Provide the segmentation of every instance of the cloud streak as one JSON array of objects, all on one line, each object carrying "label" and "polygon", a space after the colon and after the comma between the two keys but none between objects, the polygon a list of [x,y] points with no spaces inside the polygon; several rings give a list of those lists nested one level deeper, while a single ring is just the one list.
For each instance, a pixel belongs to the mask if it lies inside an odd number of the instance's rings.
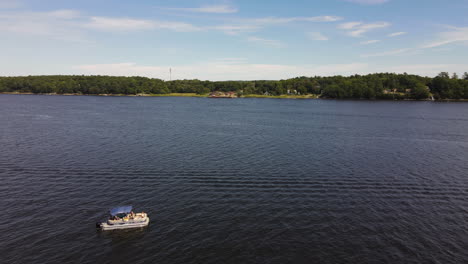
[{"label": "cloud streak", "polygon": [[329,38],[321,33],[319,32],[311,32],[307,33],[307,35],[310,39],[320,41],[325,41],[329,40]]},{"label": "cloud streak", "polygon": [[258,31],[268,26],[281,25],[298,22],[325,23],[339,21],[344,18],[337,16],[323,15],[325,16],[299,17],[273,17],[238,19],[232,23],[228,24],[224,24],[212,27],[206,27],[206,29],[213,29],[222,31],[227,34],[232,35],[236,35],[242,33],[249,32],[247,33]]},{"label": "cloud streak", "polygon": [[270,17],[254,19],[248,19],[245,21],[250,21],[254,23],[263,25],[278,24],[282,24],[296,22],[333,22],[343,20],[343,18],[338,16],[331,16],[327,15],[325,16],[301,17]]},{"label": "cloud streak", "polygon": [[203,6],[194,8],[162,8],[165,9],[179,11],[187,12],[204,13],[226,14],[233,13],[237,13],[238,9],[234,7],[227,5],[205,5],[207,6]]},{"label": "cloud streak", "polygon": [[387,37],[395,37],[407,34],[407,32],[397,32],[389,34],[388,33]]},{"label": "cloud streak", "polygon": [[438,34],[438,39],[432,42],[422,46],[422,48],[433,48],[451,44],[460,43],[467,43],[468,41],[468,27],[462,27],[460,28],[456,27],[452,27],[451,26],[452,30],[444,32]]},{"label": "cloud streak", "polygon": [[378,29],[386,28],[391,26],[391,23],[387,22],[375,22],[371,23],[355,22],[346,22],[348,23],[343,23],[338,26],[339,29],[347,30],[347,35],[354,37],[360,37],[369,32]]},{"label": "cloud streak", "polygon": [[18,34],[32,36],[43,36],[51,39],[82,42],[85,42],[84,32],[80,30],[76,22],[82,18],[79,12],[75,10],[68,10],[64,9],[45,12],[11,12],[0,14],[0,32],[4,32],[14,34]]},{"label": "cloud streak", "polygon": [[284,45],[284,44],[277,40],[268,39],[252,36],[250,37],[248,37],[247,40],[248,42],[260,44],[265,46],[278,47],[283,47]]},{"label": "cloud streak", "polygon": [[370,40],[366,41],[360,42],[361,45],[367,45],[374,44],[382,41],[380,40]]},{"label": "cloud streak", "polygon": [[144,20],[128,18],[120,18],[98,17],[91,17],[89,22],[84,25],[84,27],[96,30],[109,31],[131,31],[142,30],[163,29],[175,31],[180,32],[190,32],[202,30],[200,28],[195,26],[191,24],[180,22],[157,21],[149,20]]},{"label": "cloud streak", "polygon": [[55,10],[47,12],[10,12],[6,14],[0,14],[0,31],[21,34],[29,34],[60,37],[61,33],[66,38],[72,34],[81,36],[75,39],[81,39],[86,31],[92,30],[110,32],[126,32],[156,30],[166,30],[178,32],[215,31],[220,31],[226,34],[233,35],[256,32],[268,26],[298,22],[329,22],[338,21],[343,18],[335,16],[291,17],[271,17],[252,19],[240,19],[232,24],[223,24],[212,26],[208,25],[200,26],[180,21],[163,21],[125,17],[83,16],[79,11],[63,9],[65,10]]}]

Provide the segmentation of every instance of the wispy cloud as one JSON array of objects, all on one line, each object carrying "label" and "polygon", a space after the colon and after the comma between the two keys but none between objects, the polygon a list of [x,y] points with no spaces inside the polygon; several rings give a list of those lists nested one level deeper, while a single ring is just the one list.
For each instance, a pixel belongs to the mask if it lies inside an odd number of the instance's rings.
[{"label": "wispy cloud", "polygon": [[457,43],[467,43],[468,41],[468,27],[450,27],[450,31],[443,32],[438,34],[438,39],[432,42],[422,46],[422,48],[431,48]]},{"label": "wispy cloud", "polygon": [[215,26],[207,27],[205,28],[209,29],[213,29],[222,31],[227,34],[232,35],[248,32],[248,33],[257,31],[269,26],[280,25],[296,22],[305,22],[318,23],[333,22],[342,20],[344,18],[337,16],[332,16],[326,15],[324,16],[300,17],[271,17],[255,18],[251,18],[235,19],[232,23],[228,24],[223,24]]},{"label": "wispy cloud", "polygon": [[[180,21],[164,21],[127,17],[86,16],[75,10],[54,10],[47,12],[18,12],[0,13],[0,31],[5,31],[22,34],[29,34],[51,36],[64,39],[64,38],[82,40],[84,34],[90,30],[95,30],[109,32],[127,32],[157,30],[168,30],[178,32],[213,31],[220,31],[226,34],[235,35],[242,33],[250,33],[258,31],[265,27],[273,25],[295,22],[331,22],[341,20],[341,17],[333,16],[291,17],[285,17],[281,18],[275,17],[244,19],[235,19],[233,24],[206,25],[200,26]],[[75,38],[70,36],[75,34]]]},{"label": "wispy cloud", "polygon": [[390,1],[388,0],[345,0],[345,1],[359,4],[368,5],[373,5],[382,4]]},{"label": "wispy cloud", "polygon": [[374,44],[382,41],[380,40],[370,40],[366,41],[360,42],[361,45],[367,45]]},{"label": "wispy cloud", "polygon": [[251,25],[245,24],[247,25],[222,25],[210,27],[206,28],[208,29],[212,29],[221,31],[229,35],[235,35],[246,32],[253,32],[258,31],[261,27],[258,25]]},{"label": "wispy cloud", "polygon": [[319,32],[308,32],[310,33],[306,33],[306,34],[310,39],[320,41],[325,41],[329,40],[329,38],[321,33]]},{"label": "wispy cloud", "polygon": [[85,24],[85,28],[86,27],[99,30],[110,31],[120,31],[139,30],[150,29],[154,28],[154,22],[147,20],[142,20],[126,18],[120,18],[98,17],[91,17],[89,22]]},{"label": "wispy cloud", "polygon": [[[435,48],[451,44],[458,43],[468,43],[468,27],[464,27],[460,28],[456,27],[448,27],[452,30],[446,32],[438,33],[438,39],[432,42],[418,47],[410,48],[395,49],[393,50],[377,53],[360,55],[365,58],[372,57],[377,57],[390,56],[404,54],[408,55],[411,54],[416,54],[421,52],[425,49],[431,48]],[[402,35],[407,33],[405,32],[396,32],[389,35],[389,37]]]},{"label": "wispy cloud", "polygon": [[386,36],[391,37],[395,37],[407,34],[407,32],[396,32],[394,33],[389,34]]},{"label": "wispy cloud", "polygon": [[164,9],[180,11],[188,12],[205,13],[214,13],[221,14],[234,13],[238,12],[238,9],[234,7],[227,5],[207,5],[205,6],[198,7],[192,8],[164,8]]},{"label": "wispy cloud", "polygon": [[85,27],[97,30],[110,31],[132,31],[139,30],[160,29],[164,29],[176,31],[181,32],[187,32],[198,31],[201,29],[193,25],[182,22],[155,21],[151,20],[144,20],[128,18],[120,18],[98,17],[91,17],[89,22],[84,25]]},{"label": "wispy cloud", "polygon": [[85,37],[90,30],[95,30],[111,32],[124,32],[148,30],[169,30],[179,32],[190,32],[202,30],[203,29],[192,24],[176,21],[160,21],[129,18],[109,17],[102,17],[96,16],[90,17],[82,15],[79,11],[75,10],[62,9],[45,12],[10,12],[0,13],[0,32],[6,32],[16,34],[43,36],[50,38],[71,41],[88,42]]},{"label": "wispy cloud", "polygon": [[283,43],[277,40],[268,39],[252,36],[250,37],[248,37],[247,40],[248,42],[257,43],[262,45],[276,47],[280,47],[284,46]]},{"label": "wispy cloud", "polygon": [[81,16],[80,12],[76,10],[62,9],[60,10],[56,10],[48,12],[45,13],[46,16],[69,20],[74,19],[81,17]]},{"label": "wispy cloud", "polygon": [[[326,16],[301,17],[268,17],[264,18],[252,19],[250,21],[255,23],[264,25],[269,24],[282,24],[294,22],[333,22],[342,20],[344,18],[337,16],[330,16],[326,15]],[[248,18],[247,21],[249,21]]]},{"label": "wispy cloud", "polygon": [[355,28],[361,25],[363,25],[363,23],[361,22],[345,22],[347,23],[343,23],[339,25],[338,26],[339,29],[345,29],[347,30]]},{"label": "wispy cloud", "polygon": [[53,10],[55,11],[43,12],[9,12],[0,14],[0,32],[5,32],[15,34],[20,34],[32,36],[43,36],[52,39],[57,39],[69,41],[77,41],[82,42],[86,41],[84,37],[84,32],[77,27],[76,19],[81,19],[81,16],[79,12],[74,10]]},{"label": "wispy cloud", "polygon": [[373,30],[377,29],[384,28],[391,26],[391,23],[387,22],[376,22],[372,23],[354,22],[349,22],[341,24],[337,28],[342,29],[349,31],[346,33],[350,36],[355,37],[360,37],[362,36],[366,33]]}]

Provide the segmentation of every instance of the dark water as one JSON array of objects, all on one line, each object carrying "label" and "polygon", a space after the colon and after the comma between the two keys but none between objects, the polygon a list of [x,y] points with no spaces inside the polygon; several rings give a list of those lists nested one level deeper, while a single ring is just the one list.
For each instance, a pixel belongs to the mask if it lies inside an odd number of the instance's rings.
[{"label": "dark water", "polygon": [[[341,263],[468,263],[468,103],[339,101],[309,100],[166,98],[32,96],[0,95],[0,249],[1,263]],[[147,229],[130,231],[96,232],[95,224],[111,206],[129,204],[150,214],[152,222]]]}]

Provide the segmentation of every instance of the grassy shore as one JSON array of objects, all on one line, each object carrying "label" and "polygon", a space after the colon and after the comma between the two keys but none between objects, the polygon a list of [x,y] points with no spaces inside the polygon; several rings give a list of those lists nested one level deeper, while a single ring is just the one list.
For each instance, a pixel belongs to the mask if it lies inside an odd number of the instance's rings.
[{"label": "grassy shore", "polygon": [[143,96],[160,97],[208,97],[208,94],[204,94],[188,93],[169,93],[167,94],[150,94],[140,95]]},{"label": "grassy shore", "polygon": [[284,99],[317,99],[320,98],[316,95],[277,95],[279,96],[271,95],[260,95],[251,94],[247,95],[243,95],[242,98],[265,98]]},{"label": "grassy shore", "polygon": [[140,97],[208,97],[208,94],[185,93],[179,93],[157,94],[105,94],[92,94],[70,93],[59,94],[55,93],[32,93],[28,92],[24,93],[18,92],[0,92],[0,94],[7,94],[28,95],[32,95],[36,94],[41,95],[53,95],[74,96],[119,96]]}]

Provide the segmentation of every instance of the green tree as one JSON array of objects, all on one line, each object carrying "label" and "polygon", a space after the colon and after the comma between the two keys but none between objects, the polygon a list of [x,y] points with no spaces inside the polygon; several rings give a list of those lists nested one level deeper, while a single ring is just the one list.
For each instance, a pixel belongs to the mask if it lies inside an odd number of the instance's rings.
[{"label": "green tree", "polygon": [[418,83],[412,90],[411,97],[414,99],[427,99],[429,96],[429,88],[424,85],[420,83]]},{"label": "green tree", "polygon": [[437,77],[445,78],[449,79],[447,78],[451,78],[450,77],[448,72],[442,72],[440,73],[439,73]]}]

